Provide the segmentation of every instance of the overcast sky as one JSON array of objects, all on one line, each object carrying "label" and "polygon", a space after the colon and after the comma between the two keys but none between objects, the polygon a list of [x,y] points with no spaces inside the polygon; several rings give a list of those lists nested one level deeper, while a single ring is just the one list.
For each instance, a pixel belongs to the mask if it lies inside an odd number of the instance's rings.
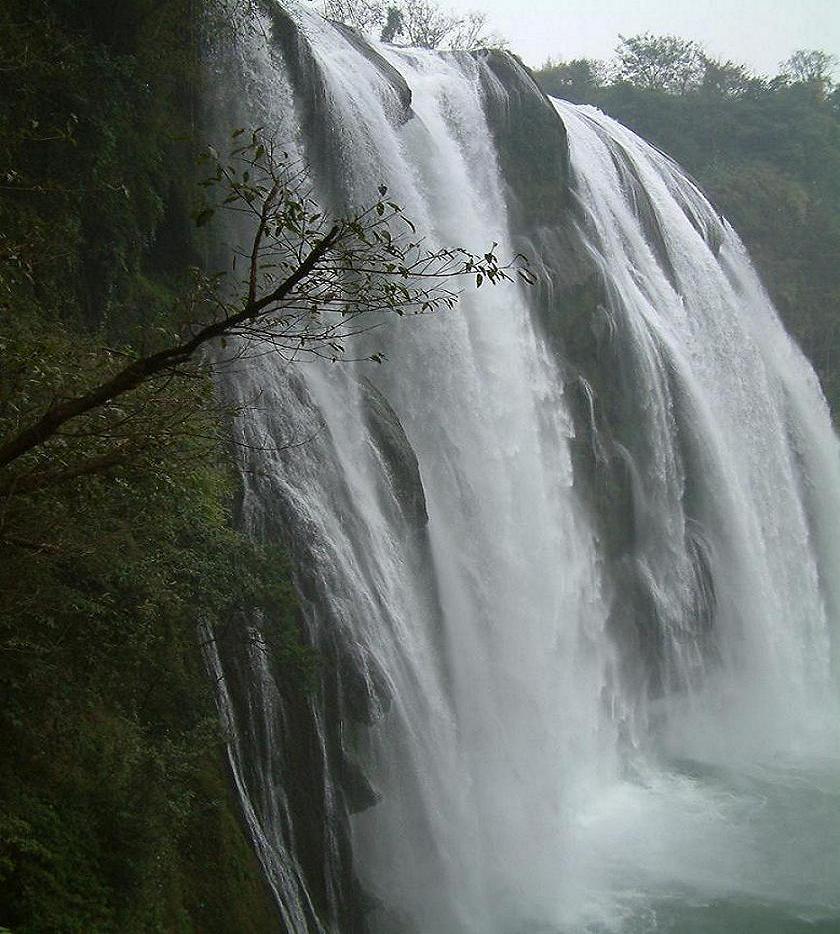
[{"label": "overcast sky", "polygon": [[530,66],[538,66],[548,57],[567,59],[577,57],[610,58],[620,35],[630,36],[647,31],[672,34],[701,42],[712,56],[743,62],[758,73],[777,74],[778,64],[798,48],[821,49],[834,55],[840,54],[840,0],[684,0],[503,0],[446,0],[440,5],[462,11],[477,9],[486,13],[493,28],[507,39],[512,49]]}]

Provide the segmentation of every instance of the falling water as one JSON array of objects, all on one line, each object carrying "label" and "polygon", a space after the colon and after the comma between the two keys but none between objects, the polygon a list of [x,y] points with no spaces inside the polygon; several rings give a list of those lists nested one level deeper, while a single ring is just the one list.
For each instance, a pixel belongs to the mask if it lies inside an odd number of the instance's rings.
[{"label": "falling water", "polygon": [[[261,643],[259,620],[238,663],[211,651],[220,704],[232,738],[231,761],[251,832],[289,932],[372,930],[448,934],[835,930],[840,916],[840,744],[838,737],[840,458],[825,403],[810,366],[787,337],[735,233],[674,163],[597,110],[553,102],[568,134],[571,196],[555,220],[529,222],[516,199],[489,115],[521,106],[487,56],[368,48],[304,9],[293,11],[279,44],[266,39],[270,18],[243,45],[241,68],[255,122],[278,127],[313,167],[323,200],[334,208],[371,199],[382,182],[432,243],[477,247],[497,241],[503,254],[529,242],[543,284],[467,292],[456,312],[397,321],[374,332],[357,351],[384,350],[387,364],[289,365],[266,355],[235,376],[228,391],[257,404],[242,430],[251,447],[244,473],[243,521],[254,535],[292,541],[307,637],[328,660],[320,689],[297,712],[287,709]],[[546,154],[561,188],[566,153]],[[366,902],[355,914],[346,907],[352,889],[364,890]],[[534,87],[532,100],[554,118]]]}]

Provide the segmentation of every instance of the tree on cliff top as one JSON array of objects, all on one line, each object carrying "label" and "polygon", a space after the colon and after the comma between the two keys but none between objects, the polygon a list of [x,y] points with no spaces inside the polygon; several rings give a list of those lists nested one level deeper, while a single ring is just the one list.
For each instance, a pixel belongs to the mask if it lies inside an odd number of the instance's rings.
[{"label": "tree on cliff top", "polygon": [[565,61],[549,58],[538,72],[540,84],[547,94],[576,103],[588,102],[606,82],[606,67],[603,62],[593,59],[581,58]]},{"label": "tree on cliff top", "polygon": [[808,84],[815,89],[819,98],[824,100],[829,94],[834,84],[833,79],[834,72],[838,65],[838,57],[819,50],[797,50],[786,60],[780,64],[781,73],[793,83]]},{"label": "tree on cliff top", "polygon": [[[182,439],[183,413],[158,407],[155,392],[175,380],[199,380],[232,359],[271,352],[293,361],[306,357],[342,358],[348,339],[381,323],[385,314],[417,314],[455,306],[459,298],[452,281],[471,276],[477,286],[519,278],[532,281],[524,256],[500,263],[493,245],[481,256],[460,248],[429,248],[382,185],[372,204],[342,217],[329,217],[309,195],[305,170],[257,132],[245,137],[240,129],[233,136],[247,140],[224,159],[209,151],[212,173],[203,183],[209,198],[195,218],[198,225],[205,225],[219,208],[246,216],[254,231],[247,249],[235,251],[234,265],[246,268],[242,279],[193,271],[193,287],[181,302],[181,331],[162,333],[159,350],[139,357],[104,350],[90,359],[88,372],[73,386],[40,379],[21,361],[3,374],[7,434],[0,444],[0,495],[20,494],[112,469],[142,454],[150,445],[177,446]],[[367,359],[382,361],[375,353]]]},{"label": "tree on cliff top", "polygon": [[346,24],[363,33],[375,35],[382,41],[429,49],[470,50],[478,48],[502,48],[506,46],[505,40],[497,34],[488,30],[487,15],[481,11],[471,11],[461,14],[447,10],[434,0],[392,0],[386,3],[379,0],[322,0],[321,9],[325,18]]},{"label": "tree on cliff top", "polygon": [[616,50],[617,60],[617,75],[620,80],[645,89],[681,93],[700,84],[704,73],[705,56],[699,43],[669,35],[658,36],[646,33],[628,38],[620,36],[620,43]]}]

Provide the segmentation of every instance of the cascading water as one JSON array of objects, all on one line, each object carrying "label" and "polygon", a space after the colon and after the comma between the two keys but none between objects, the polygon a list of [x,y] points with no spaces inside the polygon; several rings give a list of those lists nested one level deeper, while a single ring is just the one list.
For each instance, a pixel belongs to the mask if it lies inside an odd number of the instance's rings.
[{"label": "cascading water", "polygon": [[[231,742],[231,762],[255,843],[289,931],[408,931],[430,934],[614,931],[835,930],[840,921],[840,739],[838,735],[840,458],[827,410],[810,367],[787,338],[735,234],[673,163],[598,111],[554,102],[569,137],[572,199],[552,222],[517,196],[516,159],[534,156],[527,138],[505,149],[500,136],[525,97],[550,123],[556,116],[512,60],[370,47],[307,11],[274,12],[275,45],[256,30],[242,55],[255,122],[278,127],[312,164],[323,199],[334,207],[371,198],[381,182],[434,243],[477,247],[496,240],[507,253],[527,241],[544,278],[540,289],[505,287],[466,293],[458,312],[400,320],[365,339],[388,356],[388,364],[288,365],[266,355],[235,376],[228,391],[259,404],[242,430],[250,443],[241,516],[254,535],[293,541],[306,630],[327,661],[320,690],[305,703],[284,701],[255,624],[239,658],[208,649]],[[557,191],[539,191],[534,203],[562,203],[565,152],[556,151],[543,167]],[[349,909],[359,882],[368,899]],[[522,83],[513,94],[504,68]]]}]

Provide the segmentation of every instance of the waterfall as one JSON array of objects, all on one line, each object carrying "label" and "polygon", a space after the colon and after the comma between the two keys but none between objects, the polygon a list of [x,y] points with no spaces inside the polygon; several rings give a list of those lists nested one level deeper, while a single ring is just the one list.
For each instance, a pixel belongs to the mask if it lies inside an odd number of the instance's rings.
[{"label": "waterfall", "polygon": [[736,235],[674,162],[595,109],[545,100],[514,59],[494,53],[434,53],[367,44],[303,8],[270,7],[240,48],[237,65],[251,123],[274,127],[311,166],[321,201],[335,209],[372,199],[381,183],[434,244],[527,251],[540,273],[540,283],[466,291],[456,311],[396,320],[361,338],[355,357],[382,350],[387,363],[295,364],[262,355],[233,374],[225,391],[250,405],[239,439],[248,443],[240,516],[252,535],[292,543],[305,632],[323,659],[320,687],[308,698],[290,697],[271,669],[258,619],[244,646],[208,650],[246,819],[287,931],[531,934],[550,932],[735,930],[840,917],[838,674],[840,670],[840,456],[828,413],[813,371],[785,333]]}]

